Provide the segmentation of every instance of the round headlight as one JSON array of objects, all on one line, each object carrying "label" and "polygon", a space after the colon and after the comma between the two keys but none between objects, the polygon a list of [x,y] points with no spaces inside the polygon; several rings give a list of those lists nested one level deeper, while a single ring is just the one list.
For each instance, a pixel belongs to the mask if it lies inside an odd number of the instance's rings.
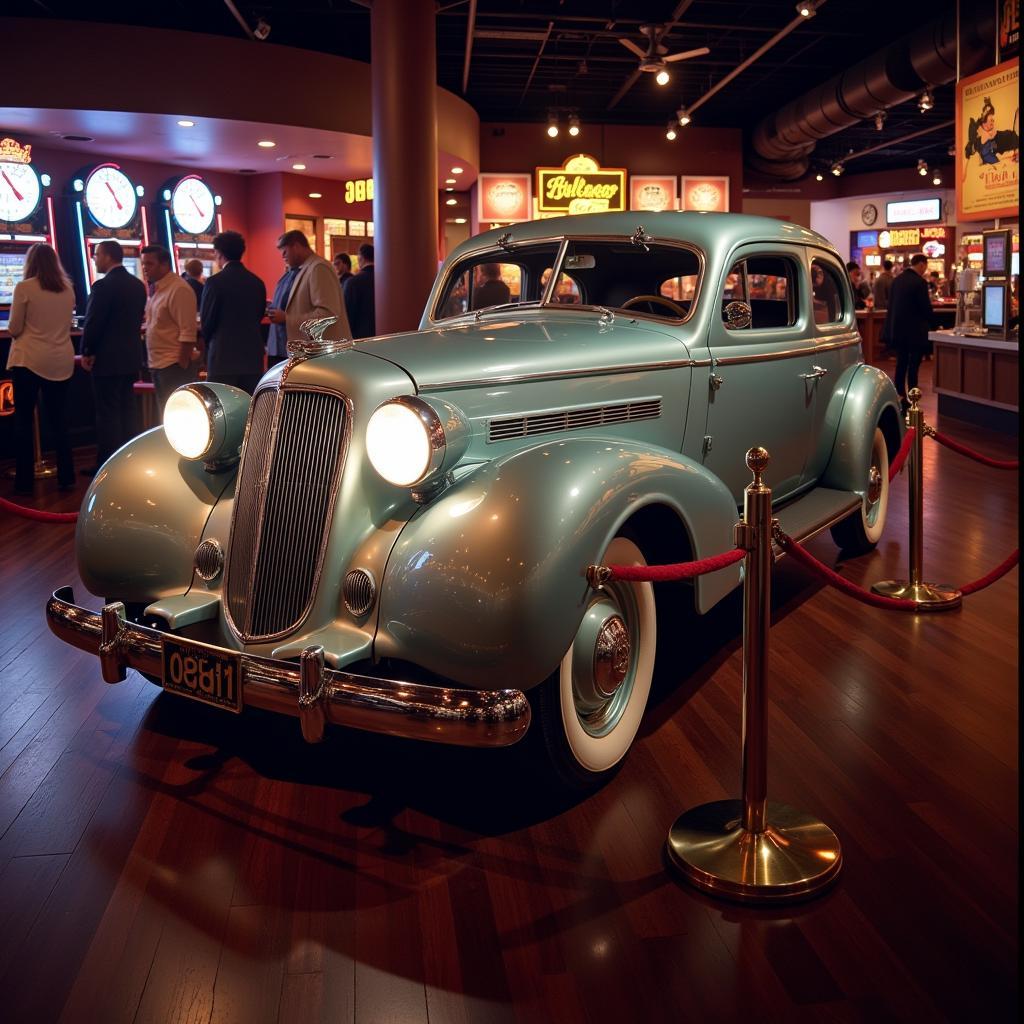
[{"label": "round headlight", "polygon": [[366,439],[367,454],[376,471],[387,481],[398,486],[407,487],[422,482],[443,459],[445,444],[445,434],[439,418],[434,410],[424,402],[413,398],[406,398],[389,402],[381,406],[373,413],[367,426]]},{"label": "round headlight", "polygon": [[224,469],[238,461],[251,397],[246,392],[226,384],[197,382],[183,386],[174,391],[165,405],[163,421],[165,434],[170,445],[181,457],[192,460],[203,460],[208,470]]},{"label": "round headlight", "polygon": [[189,386],[174,391],[166,403],[163,418],[165,433],[172,448],[181,456],[188,459],[200,459],[208,452],[213,441],[213,423],[201,396]]}]

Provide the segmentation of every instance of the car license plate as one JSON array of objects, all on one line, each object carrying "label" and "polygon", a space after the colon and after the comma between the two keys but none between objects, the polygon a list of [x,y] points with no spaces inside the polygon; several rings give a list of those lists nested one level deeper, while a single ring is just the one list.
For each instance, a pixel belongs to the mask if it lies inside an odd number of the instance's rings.
[{"label": "car license plate", "polygon": [[167,690],[236,713],[242,711],[241,676],[240,657],[198,644],[187,642],[182,643],[164,638],[163,643],[163,687]]}]

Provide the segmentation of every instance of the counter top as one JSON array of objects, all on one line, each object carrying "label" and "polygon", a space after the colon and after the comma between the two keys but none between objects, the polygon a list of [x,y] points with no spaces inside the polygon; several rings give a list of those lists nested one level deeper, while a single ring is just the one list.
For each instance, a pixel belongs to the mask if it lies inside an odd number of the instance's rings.
[{"label": "counter top", "polygon": [[1006,340],[977,336],[967,336],[955,334],[952,330],[938,330],[929,332],[928,338],[933,342],[942,342],[953,343],[965,347],[1010,352],[1017,352],[1019,348],[1019,340]]}]

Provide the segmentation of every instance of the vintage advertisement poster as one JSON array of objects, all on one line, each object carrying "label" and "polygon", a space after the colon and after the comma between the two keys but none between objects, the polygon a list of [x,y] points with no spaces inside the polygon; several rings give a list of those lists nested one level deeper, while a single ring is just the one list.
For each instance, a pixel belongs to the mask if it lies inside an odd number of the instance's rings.
[{"label": "vintage advertisement poster", "polygon": [[483,173],[478,176],[477,188],[478,204],[478,219],[481,226],[492,223],[516,223],[530,220],[532,211],[532,194],[531,183],[532,175],[528,173]]},{"label": "vintage advertisement poster", "polygon": [[677,209],[676,181],[675,176],[632,175],[630,179],[630,210],[643,211],[673,211]]},{"label": "vintage advertisement poster", "polygon": [[536,169],[538,210],[543,213],[577,214],[601,212],[621,212],[625,210],[625,198],[626,170],[618,168],[601,168],[593,157],[581,154],[569,157],[563,166],[558,168],[540,167]]},{"label": "vintage advertisement poster", "polygon": [[697,177],[683,176],[680,180],[680,209],[688,211],[729,212],[729,178],[725,176],[705,176]]},{"label": "vintage advertisement poster", "polygon": [[999,9],[999,59],[1006,59],[1017,55],[1019,51],[1020,21],[1020,5],[1019,0],[1000,0]]},{"label": "vintage advertisement poster", "polygon": [[1019,159],[1019,60],[1014,59],[958,82],[956,103],[957,213],[959,220],[987,220],[1018,215]]}]

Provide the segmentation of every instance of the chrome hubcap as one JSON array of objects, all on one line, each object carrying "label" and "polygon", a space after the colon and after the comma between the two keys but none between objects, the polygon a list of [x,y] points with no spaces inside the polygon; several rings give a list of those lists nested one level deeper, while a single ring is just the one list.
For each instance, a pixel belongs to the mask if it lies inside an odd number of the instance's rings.
[{"label": "chrome hubcap", "polygon": [[627,675],[630,663],[631,645],[629,634],[621,617],[614,615],[606,621],[599,632],[595,649],[593,672],[596,692],[606,699],[613,697]]},{"label": "chrome hubcap", "polygon": [[872,464],[869,474],[869,484],[867,492],[867,498],[869,505],[875,505],[881,497],[883,481],[880,469],[878,465]]}]

